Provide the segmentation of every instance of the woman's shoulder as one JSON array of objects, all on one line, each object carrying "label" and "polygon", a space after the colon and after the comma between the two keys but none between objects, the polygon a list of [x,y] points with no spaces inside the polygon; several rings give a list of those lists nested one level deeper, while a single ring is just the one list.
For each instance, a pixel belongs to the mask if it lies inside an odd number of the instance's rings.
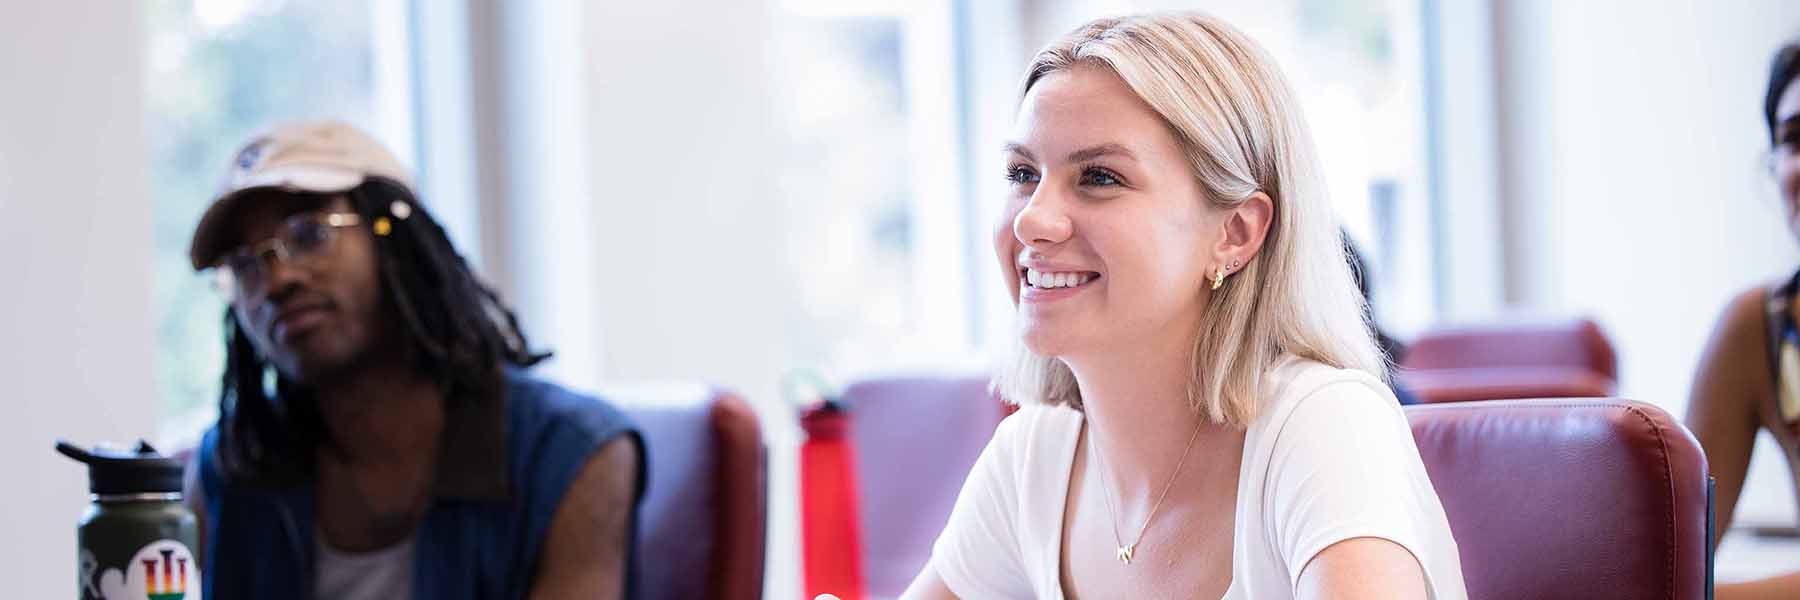
[{"label": "woman's shoulder", "polygon": [[1784,312],[1788,310],[1786,299],[1776,296],[1788,285],[1784,279],[1749,287],[1734,294],[1717,317],[1701,356],[1701,369],[1725,368],[1729,370],[1755,369],[1766,373],[1769,369],[1771,342],[1780,332],[1772,328],[1771,312]]},{"label": "woman's shoulder", "polygon": [[1270,373],[1270,379],[1265,386],[1268,396],[1258,417],[1252,424],[1252,430],[1258,427],[1278,429],[1292,419],[1296,411],[1313,411],[1350,408],[1355,412],[1403,418],[1399,403],[1389,386],[1375,375],[1361,370],[1336,367],[1313,360],[1296,357],[1290,357],[1280,362]]},{"label": "woman's shoulder", "polygon": [[1262,412],[1249,424],[1246,440],[1246,460],[1258,462],[1273,460],[1278,456],[1297,457],[1339,452],[1344,444],[1396,453],[1412,448],[1410,429],[1403,410],[1390,388],[1377,376],[1358,370],[1340,368],[1304,359],[1287,360],[1273,372]]},{"label": "woman's shoulder", "polygon": [[1073,443],[1081,428],[1084,416],[1078,411],[1065,406],[1035,405],[1021,405],[1017,411],[1003,419],[995,432],[992,445],[1028,456],[1048,444],[1059,445]]},{"label": "woman's shoulder", "polygon": [[970,478],[990,480],[990,485],[1020,491],[1033,492],[1024,496],[1035,498],[1049,491],[1067,478],[1082,427],[1082,414],[1068,407],[1027,405],[1002,420],[978,461]]},{"label": "woman's shoulder", "polygon": [[1788,299],[1780,297],[1780,292],[1788,287],[1786,280],[1779,280],[1749,287],[1734,294],[1717,317],[1701,353],[1691,398],[1692,406],[1730,407],[1729,411],[1754,411],[1753,405],[1773,389],[1775,378],[1773,343],[1782,333],[1770,314],[1789,311]]},{"label": "woman's shoulder", "polygon": [[1773,294],[1787,285],[1786,280],[1776,280],[1752,286],[1733,294],[1717,318],[1714,330],[1714,341],[1752,342],[1759,347],[1767,335],[1768,318]]}]

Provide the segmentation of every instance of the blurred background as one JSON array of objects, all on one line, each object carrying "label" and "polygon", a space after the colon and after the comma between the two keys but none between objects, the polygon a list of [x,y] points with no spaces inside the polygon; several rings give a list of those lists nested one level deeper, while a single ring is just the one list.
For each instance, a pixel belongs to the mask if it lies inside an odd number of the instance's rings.
[{"label": "blurred background", "polygon": [[[1403,339],[1440,324],[1574,314],[1596,319],[1619,350],[1619,394],[1684,414],[1690,377],[1713,322],[1734,292],[1793,272],[1797,256],[1768,173],[1760,102],[1772,49],[1800,30],[1800,4],[1788,0],[1702,1],[1398,0],[677,0],[593,3],[570,0],[1,0],[0,7],[0,317],[11,345],[0,365],[15,413],[0,426],[9,495],[0,527],[15,536],[0,551],[22,597],[65,595],[74,576],[73,525],[86,500],[81,468],[50,453],[52,438],[189,444],[216,415],[223,302],[186,264],[186,242],[236,143],[275,120],[335,116],[369,128],[419,171],[422,195],[469,260],[515,304],[529,334],[558,355],[543,371],[578,389],[654,380],[702,381],[742,391],[761,415],[772,462],[768,590],[774,598],[798,595],[793,407],[782,392],[783,375],[804,369],[836,382],[881,373],[981,370],[1006,337],[1008,308],[988,241],[1003,185],[999,146],[1011,127],[1021,69],[1037,46],[1095,16],[1164,8],[1206,8],[1240,26],[1274,53],[1299,92],[1322,155],[1334,204],[1371,264],[1379,323]],[[1792,524],[1794,496],[1770,439],[1762,439],[1737,521]]]}]

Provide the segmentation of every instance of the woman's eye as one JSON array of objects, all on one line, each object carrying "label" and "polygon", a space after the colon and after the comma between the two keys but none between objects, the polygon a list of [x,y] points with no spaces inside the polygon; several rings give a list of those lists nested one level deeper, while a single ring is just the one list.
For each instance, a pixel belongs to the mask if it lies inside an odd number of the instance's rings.
[{"label": "woman's eye", "polygon": [[1084,185],[1103,186],[1108,186],[1119,185],[1121,182],[1117,176],[1113,173],[1104,169],[1096,168],[1090,168],[1083,172],[1081,183]]},{"label": "woman's eye", "polygon": [[1027,167],[1021,166],[1013,166],[1007,170],[1006,178],[1010,183],[1021,185],[1026,184],[1037,183],[1039,178],[1037,174]]}]

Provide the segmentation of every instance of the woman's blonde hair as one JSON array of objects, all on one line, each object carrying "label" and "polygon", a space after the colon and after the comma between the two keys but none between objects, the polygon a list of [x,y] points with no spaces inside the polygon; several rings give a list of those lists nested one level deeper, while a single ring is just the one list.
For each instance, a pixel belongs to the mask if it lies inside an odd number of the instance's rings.
[{"label": "woman's blonde hair", "polygon": [[[1043,49],[1033,58],[1021,89],[1021,99],[1042,77],[1082,65],[1104,67],[1117,75],[1167,122],[1213,207],[1231,209],[1260,191],[1272,198],[1274,213],[1261,251],[1213,294],[1194,341],[1194,360],[1187,393],[1190,407],[1216,422],[1244,426],[1259,414],[1265,377],[1285,353],[1337,367],[1361,370],[1385,380],[1386,362],[1372,341],[1364,301],[1352,279],[1335,216],[1319,178],[1313,144],[1298,103],[1272,58],[1248,37],[1218,19],[1199,13],[1164,13],[1092,21]],[[1036,355],[1025,348],[1017,339],[1013,359],[996,377],[995,388],[1015,402],[1082,405],[1072,370],[1058,359]]]}]

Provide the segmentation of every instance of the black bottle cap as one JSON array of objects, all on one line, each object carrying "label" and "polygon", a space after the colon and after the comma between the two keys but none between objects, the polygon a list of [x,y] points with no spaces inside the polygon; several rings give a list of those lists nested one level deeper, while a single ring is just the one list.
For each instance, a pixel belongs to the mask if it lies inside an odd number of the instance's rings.
[{"label": "black bottle cap", "polygon": [[183,464],[179,461],[161,454],[142,440],[134,450],[126,451],[97,447],[90,450],[59,440],[55,447],[58,452],[88,466],[91,493],[98,495],[158,494],[182,492],[183,485]]}]

